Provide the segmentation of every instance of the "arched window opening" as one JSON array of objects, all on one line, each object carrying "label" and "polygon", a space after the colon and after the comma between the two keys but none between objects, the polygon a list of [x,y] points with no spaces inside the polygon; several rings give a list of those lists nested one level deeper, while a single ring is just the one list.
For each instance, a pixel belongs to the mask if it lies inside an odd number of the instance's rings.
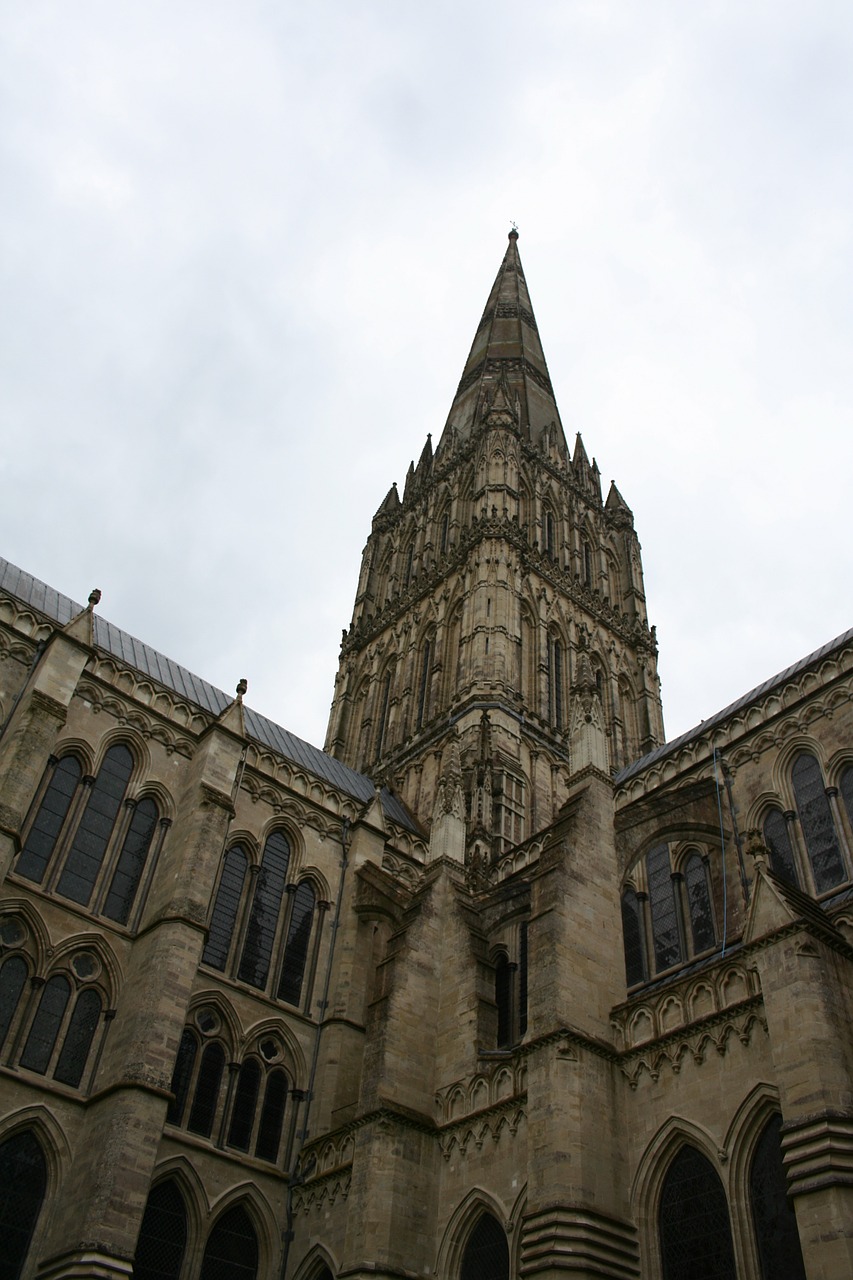
[{"label": "arched window opening", "polygon": [[176,1125],[181,1125],[187,1100],[198,1050],[198,1040],[193,1031],[185,1028],[181,1038],[170,1085],[170,1091],[173,1095],[167,1111],[167,1122]]},{"label": "arched window opening", "polygon": [[419,686],[416,725],[416,730],[420,730],[425,721],[429,719],[429,689],[432,667],[433,642],[431,636],[424,641],[420,682]]},{"label": "arched window opening", "polygon": [[151,798],[144,798],[135,805],[130,823],[109,888],[102,914],[121,924],[127,924],[159,817],[157,806]]},{"label": "arched window opening", "polygon": [[387,729],[391,686],[391,671],[385,673],[380,692],[380,712],[376,738],[375,756],[377,760],[381,757],[385,746],[385,738]]},{"label": "arched window opening", "polygon": [[20,1060],[21,1066],[44,1075],[48,1068],[70,996],[70,984],[63,975],[55,975],[44,986],[36,1013]]},{"label": "arched window opening", "polygon": [[522,780],[507,772],[503,772],[498,779],[494,795],[493,808],[495,831],[498,837],[500,851],[506,851],[523,841],[525,832],[525,786]]},{"label": "arched window opening", "polygon": [[218,1042],[207,1045],[202,1055],[193,1101],[187,1126],[190,1131],[204,1137],[210,1138],[218,1106],[221,1085],[225,1064],[225,1054]]},{"label": "arched window opening", "polygon": [[247,870],[247,855],[241,845],[234,845],[225,856],[219,887],[210,921],[208,939],[203,952],[202,960],[204,964],[221,971],[226,967]]},{"label": "arched window opening", "polygon": [[671,872],[668,845],[662,844],[652,849],[647,856],[647,873],[654,942],[656,971],[661,972],[681,962],[683,958],[676,899]]},{"label": "arched window opening", "polygon": [[241,1204],[225,1212],[213,1227],[205,1247],[200,1274],[200,1280],[256,1280],[258,1268],[259,1254],[257,1236],[248,1214]]},{"label": "arched window opening", "polygon": [[261,1070],[257,1061],[250,1057],[242,1065],[239,1072],[234,1098],[228,1136],[228,1145],[242,1151],[248,1151],[250,1146],[261,1079]]},{"label": "arched window opening", "polygon": [[582,542],[582,560],[583,582],[588,586],[593,587],[593,562],[591,545],[585,537]]},{"label": "arched window opening", "polygon": [[768,813],[763,826],[764,839],[770,853],[771,867],[774,873],[787,883],[799,887],[799,878],[797,874],[795,858],[789,835],[787,822],[781,810],[773,809]]},{"label": "arched window opening", "polygon": [[853,828],[853,766],[848,766],[842,773],[839,782],[839,788],[846,811],[849,823]]},{"label": "arched window opening", "polygon": [[512,1043],[512,969],[505,953],[501,953],[498,957],[495,966],[495,999],[497,1010],[497,1048],[508,1048]]},{"label": "arched window opening", "polygon": [[133,769],[133,758],[127,746],[117,744],[108,751],[93,784],[57,885],[57,891],[63,896],[83,906],[88,906],[115,826]]},{"label": "arched window opening", "polygon": [[692,936],[693,954],[699,954],[716,946],[716,939],[709,888],[707,868],[703,859],[698,853],[692,853],[686,860],[684,873]]},{"label": "arched window opening", "polygon": [[278,999],[299,1006],[314,915],[315,895],[311,882],[304,881],[298,885],[293,896],[293,902],[282,966],[278,991]]},{"label": "arched window opening", "polygon": [[28,973],[27,963],[19,955],[7,958],[0,969],[0,1048],[2,1048],[16,1013]]},{"label": "arched window opening", "polygon": [[238,973],[239,979],[262,990],[267,982],[290,856],[290,846],[283,832],[275,831],[267,839],[256,884],[250,918]]},{"label": "arched window opening", "polygon": [[269,1074],[266,1087],[255,1149],[256,1157],[273,1163],[277,1161],[287,1097],[287,1078],[284,1070],[276,1069]]},{"label": "arched window opening", "polygon": [[460,1280],[509,1280],[509,1250],[505,1231],[495,1217],[485,1211],[478,1220],[465,1248],[461,1265]]},{"label": "arched window opening", "polygon": [[174,1179],[169,1179],[151,1188],[143,1216],[134,1259],[133,1280],[179,1280],[187,1241],[188,1227],[187,1211],[183,1196]]},{"label": "arched window opening", "polygon": [[413,571],[414,544],[410,544],[407,550],[405,559],[404,582],[404,588],[407,588],[411,583]]},{"label": "arched window opening", "polygon": [[561,731],[564,727],[564,649],[561,641],[555,637],[551,637],[549,643],[549,707],[552,724],[557,731]]},{"label": "arched window opening", "polygon": [[448,549],[449,525],[449,513],[445,512],[441,519],[439,545],[441,554],[445,555]]},{"label": "arched window opening", "polygon": [[553,514],[550,510],[546,510],[544,516],[544,526],[543,530],[544,538],[544,551],[549,557],[553,558],[555,554],[555,523]]},{"label": "arched window opening", "polygon": [[25,1265],[29,1248],[47,1188],[47,1165],[41,1146],[30,1130],[15,1134],[0,1144],[0,1240],[2,1244],[2,1280],[18,1280]]},{"label": "arched window opening", "polygon": [[664,1280],[736,1280],[729,1214],[724,1190],[717,1174],[705,1156],[691,1146],[683,1146],[672,1160],[662,1187],[659,1216],[659,1231]]},{"label": "arched window opening", "polygon": [[776,1113],[767,1123],[755,1149],[750,1171],[750,1197],[756,1241],[764,1280],[807,1280],[805,1272],[795,1214],[787,1195],[786,1177],[782,1159],[781,1136],[782,1116]]},{"label": "arched window opening", "polygon": [[54,1073],[54,1079],[76,1089],[80,1085],[101,1014],[101,997],[96,990],[89,988],[80,992],[71,1016],[63,1045]]},{"label": "arched window opening", "polygon": [[629,887],[622,895],[622,917],[626,975],[626,981],[629,988],[647,979],[641,910],[641,904],[634,889]]},{"label": "arched window opening", "polygon": [[50,859],[54,851],[59,834],[68,814],[73,796],[81,777],[81,765],[74,756],[66,756],[51,765],[51,776],[39,808],[28,833],[16,867],[18,874],[37,883],[42,882]]},{"label": "arched window opening", "polygon": [[804,752],[795,759],[792,771],[792,781],[797,808],[812,870],[816,891],[821,894],[844,882],[847,877],[819,764],[814,756]]},{"label": "arched window opening", "polygon": [[519,935],[519,1037],[523,1038],[527,1030],[528,1020],[528,921],[523,921],[520,926]]}]

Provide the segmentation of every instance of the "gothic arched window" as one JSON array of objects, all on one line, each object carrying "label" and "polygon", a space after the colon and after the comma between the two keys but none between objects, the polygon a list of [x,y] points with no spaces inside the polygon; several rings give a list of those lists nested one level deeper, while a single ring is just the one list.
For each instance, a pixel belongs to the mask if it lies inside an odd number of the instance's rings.
[{"label": "gothic arched window", "polygon": [[63,1030],[62,1044],[53,1071],[53,1079],[77,1089],[82,1079],[102,1010],[101,996],[93,987],[84,987],[72,1003],[72,985],[63,974],[55,974],[44,985],[20,1058],[20,1066],[43,1075],[48,1072]]},{"label": "gothic arched window", "polygon": [[113,875],[103,908],[104,915],[120,924],[127,924],[159,818],[158,807],[151,798],[146,797],[134,805],[131,819]]},{"label": "gothic arched window", "polygon": [[776,1113],[767,1123],[755,1149],[750,1170],[749,1187],[755,1235],[764,1280],[806,1280],[795,1213],[787,1196],[786,1177],[782,1159],[781,1136],[782,1116]]},{"label": "gothic arched window", "polygon": [[63,896],[83,906],[89,905],[114,827],[118,819],[133,769],[133,756],[126,746],[119,743],[108,750],[92,786],[57,885],[57,891]]},{"label": "gothic arched window", "polygon": [[277,1162],[287,1098],[287,1077],[283,1069],[275,1069],[268,1074],[257,1135],[255,1154],[257,1158],[272,1162]]},{"label": "gothic arched window", "polygon": [[217,1041],[207,1045],[201,1057],[187,1128],[192,1132],[207,1138],[211,1136],[218,1108],[221,1085],[225,1066],[225,1054],[221,1045]]},{"label": "gothic arched window", "polygon": [[267,982],[290,856],[290,846],[283,832],[274,830],[266,841],[252,901],[252,906],[237,978],[263,990]]},{"label": "gothic arched window", "polygon": [[168,1179],[154,1186],[149,1193],[137,1243],[133,1266],[133,1280],[179,1280],[187,1241],[188,1227],[187,1209],[181,1192],[174,1179]]},{"label": "gothic arched window", "polygon": [[626,973],[626,981],[629,988],[645,980],[647,976],[643,938],[643,930],[640,901],[634,889],[630,887],[622,895],[622,918]]},{"label": "gothic arched window", "polygon": [[429,720],[430,706],[430,681],[432,672],[433,650],[433,642],[432,637],[427,637],[423,647],[421,671],[418,693],[418,702],[415,728],[420,731],[425,721]]},{"label": "gothic arched window", "polygon": [[543,523],[543,535],[544,551],[549,557],[553,558],[556,550],[555,527],[555,522],[553,513],[550,509],[546,509],[544,514]]},{"label": "gothic arched window", "polygon": [[799,878],[797,874],[795,858],[790,839],[787,823],[781,809],[773,808],[766,816],[763,827],[764,839],[770,853],[771,868],[775,874],[788,883],[799,888]]},{"label": "gothic arched window", "polygon": [[20,998],[28,973],[27,964],[21,956],[11,956],[5,960],[0,969],[0,1049],[2,1047],[18,1008]]},{"label": "gothic arched window", "polygon": [[55,975],[44,985],[37,1009],[20,1060],[21,1065],[40,1074],[46,1073],[71,994],[70,982],[62,975]]},{"label": "gothic arched window", "polygon": [[261,1069],[256,1059],[248,1058],[240,1067],[231,1110],[231,1117],[228,1134],[228,1145],[242,1151],[249,1151],[261,1079]]},{"label": "gothic arched window", "polygon": [[169,1104],[166,1118],[168,1123],[179,1125],[182,1121],[198,1052],[198,1038],[192,1030],[185,1029],[181,1038],[173,1072],[170,1088],[173,1097]]},{"label": "gothic arched window", "polygon": [[3,1280],[18,1280],[25,1265],[29,1248],[47,1188],[47,1166],[41,1146],[30,1130],[14,1134],[0,1144],[0,1238],[3,1256],[2,1269]]},{"label": "gothic arched window", "polygon": [[719,1178],[708,1159],[692,1146],[682,1147],[673,1159],[666,1174],[662,1188],[659,1215],[659,1231],[664,1280],[736,1280],[736,1276],[728,1208],[724,1191]]},{"label": "gothic arched window", "polygon": [[582,543],[582,574],[584,584],[591,587],[594,585],[593,560],[591,544],[587,538],[583,538]]},{"label": "gothic arched window", "polygon": [[299,1006],[307,959],[315,906],[315,892],[310,882],[304,881],[297,886],[294,894],[278,990],[278,999]]},{"label": "gothic arched window", "polygon": [[199,1280],[256,1280],[258,1270],[259,1254],[257,1235],[248,1214],[242,1205],[237,1205],[222,1215],[211,1230],[204,1252]]},{"label": "gothic arched window", "polygon": [[716,945],[716,938],[712,911],[707,868],[704,860],[697,852],[689,854],[685,862],[684,876],[691,928],[693,953],[698,954],[711,949]]},{"label": "gothic arched window", "polygon": [[791,775],[796,804],[812,870],[816,891],[821,894],[846,881],[847,876],[820,767],[815,757],[807,753],[801,753],[794,762]]},{"label": "gothic arched window", "polygon": [[497,1009],[497,1048],[508,1048],[512,1042],[512,1004],[511,1000],[512,982],[512,969],[506,954],[502,952],[497,958],[495,966],[495,1001]]},{"label": "gothic arched window", "polygon": [[203,963],[217,970],[224,970],[227,963],[247,870],[247,856],[243,848],[238,844],[229,849],[225,857],[218,890],[211,916],[207,941],[202,956]]},{"label": "gothic arched window", "polygon": [[565,666],[563,645],[560,639],[552,636],[549,640],[549,708],[552,724],[556,730],[562,731],[564,724],[564,688]]},{"label": "gothic arched window", "polygon": [[79,1087],[101,1014],[101,998],[98,992],[91,987],[80,992],[71,1015],[63,1044],[53,1075],[55,1080],[75,1088]]},{"label": "gothic arched window", "polygon": [[647,856],[648,891],[651,912],[656,971],[660,972],[679,963],[683,960],[678,915],[678,909],[667,844],[661,844],[652,849]]},{"label": "gothic arched window", "polygon": [[53,854],[59,834],[67,817],[73,796],[81,778],[82,770],[79,761],[72,755],[50,761],[50,777],[37,812],[27,834],[16,868],[18,874],[37,883],[41,883]]},{"label": "gothic arched window", "polygon": [[848,820],[853,828],[853,766],[848,766],[842,773],[839,782],[839,789],[846,809]]},{"label": "gothic arched window", "polygon": [[478,1220],[465,1247],[460,1270],[460,1280],[509,1280],[509,1250],[505,1231],[492,1213],[484,1212]]}]

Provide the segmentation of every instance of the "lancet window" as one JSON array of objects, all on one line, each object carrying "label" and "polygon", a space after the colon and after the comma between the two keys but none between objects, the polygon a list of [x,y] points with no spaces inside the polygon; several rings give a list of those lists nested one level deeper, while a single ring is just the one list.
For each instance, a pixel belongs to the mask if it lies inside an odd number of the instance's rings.
[{"label": "lancet window", "polygon": [[24,1269],[35,1229],[47,1191],[47,1163],[41,1145],[30,1129],[15,1133],[0,1144],[0,1187],[4,1188],[0,1200],[0,1237],[3,1247],[3,1276],[8,1280],[18,1280]]},{"label": "lancet window", "polygon": [[[779,806],[772,807],[765,815],[762,828],[773,871],[781,878],[794,885],[811,888],[817,894],[828,893],[851,878],[841,825],[842,817],[840,807],[834,812],[836,791],[827,787],[818,759],[809,752],[800,752],[793,761],[789,776],[792,805],[786,812]],[[853,827],[853,768],[849,767],[842,773],[838,790]]]},{"label": "lancet window", "polygon": [[169,824],[150,795],[136,800],[128,795],[135,767],[133,755],[126,745],[118,742],[107,751],[96,776],[84,778],[80,762],[73,754],[51,759],[26,830],[22,850],[16,866],[17,874],[123,926],[131,922],[146,870],[151,872]]},{"label": "lancet window", "polygon": [[[179,1280],[184,1273],[189,1240],[189,1214],[184,1196],[176,1179],[168,1178],[153,1187],[149,1194],[138,1239],[133,1267],[134,1280]],[[225,1211],[213,1225],[207,1235],[199,1272],[191,1267],[190,1274],[204,1280],[255,1280],[258,1273],[260,1254],[257,1233],[244,1204],[237,1204]]]},{"label": "lancet window", "polygon": [[509,1252],[506,1234],[502,1226],[492,1214],[484,1211],[478,1219],[470,1235],[463,1254],[460,1273],[460,1280],[509,1280]]},{"label": "lancet window", "polygon": [[281,1064],[281,1046],[273,1036],[262,1038],[256,1050],[245,1057],[240,1064],[229,1063],[218,1015],[212,1010],[202,1010],[183,1032],[175,1062],[171,1084],[172,1099],[167,1112],[167,1122],[198,1136],[271,1163],[279,1163],[289,1084],[287,1073]]},{"label": "lancet window", "polygon": [[768,1120],[755,1148],[749,1175],[749,1190],[756,1244],[761,1264],[764,1280],[807,1280],[805,1272],[795,1214],[787,1195],[787,1181],[783,1163],[781,1141],[782,1116],[777,1113]]},{"label": "lancet window", "polygon": [[664,1280],[735,1280],[736,1276],[728,1205],[721,1181],[709,1160],[692,1146],[684,1145],[671,1162],[663,1183],[659,1211],[659,1228],[661,1255]]},{"label": "lancet window", "polygon": [[24,1069],[53,1079],[74,1089],[82,1087],[87,1066],[93,1058],[93,1049],[104,1006],[103,993],[94,982],[100,976],[100,963],[92,953],[81,951],[73,956],[68,968],[52,974],[46,981],[26,983],[31,969],[24,953],[10,954],[0,967],[0,1048],[10,1046],[6,1058]]},{"label": "lancet window", "polygon": [[521,921],[518,925],[513,945],[513,951],[517,958],[512,960],[506,946],[502,944],[495,955],[494,964],[494,990],[497,1021],[496,1026],[495,1043],[497,1048],[507,1049],[519,1043],[527,1032],[528,1010],[528,921]]},{"label": "lancet window", "polygon": [[631,880],[622,893],[622,916],[626,979],[629,988],[692,958],[712,951],[718,945],[707,853],[695,847],[679,851],[676,868],[675,852],[668,843],[660,843],[652,848],[641,863],[634,867]]},{"label": "lancet window", "polygon": [[315,889],[309,881],[287,882],[291,856],[290,844],[284,831],[273,831],[267,839],[256,873],[249,875],[250,861],[248,849],[238,842],[225,855],[210,918],[209,931],[201,962],[289,1004],[306,1007],[310,999],[320,934],[314,923],[319,913]]}]

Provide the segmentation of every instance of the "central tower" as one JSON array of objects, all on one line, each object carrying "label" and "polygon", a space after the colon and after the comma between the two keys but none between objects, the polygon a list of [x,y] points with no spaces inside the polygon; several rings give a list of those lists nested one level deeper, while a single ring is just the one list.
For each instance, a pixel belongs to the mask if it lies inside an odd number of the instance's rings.
[{"label": "central tower", "polygon": [[447,813],[455,823],[454,847],[438,850],[466,860],[493,859],[550,824],[564,800],[566,779],[588,764],[611,773],[664,740],[654,635],[647,624],[640,549],[630,510],[614,484],[603,502],[598,466],[589,460],[579,434],[570,455],[550,380],[513,230],[435,453],[429,436],[417,464],[409,464],[402,501],[394,484],[375,515],[363,556],[351,627],[344,635],[325,749],[348,764],[393,786],[432,835]]}]

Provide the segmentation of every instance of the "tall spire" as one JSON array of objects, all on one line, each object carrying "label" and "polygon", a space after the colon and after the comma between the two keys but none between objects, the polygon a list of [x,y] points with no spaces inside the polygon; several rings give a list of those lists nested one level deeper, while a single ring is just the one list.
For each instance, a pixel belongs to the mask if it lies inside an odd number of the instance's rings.
[{"label": "tall spire", "polygon": [[475,423],[489,407],[497,387],[503,385],[510,401],[518,400],[523,434],[537,444],[553,423],[562,434],[562,427],[518,251],[518,232],[514,227],[509,234],[509,243],[483,313],[449,413],[445,431],[454,428],[457,439],[466,438]]}]

